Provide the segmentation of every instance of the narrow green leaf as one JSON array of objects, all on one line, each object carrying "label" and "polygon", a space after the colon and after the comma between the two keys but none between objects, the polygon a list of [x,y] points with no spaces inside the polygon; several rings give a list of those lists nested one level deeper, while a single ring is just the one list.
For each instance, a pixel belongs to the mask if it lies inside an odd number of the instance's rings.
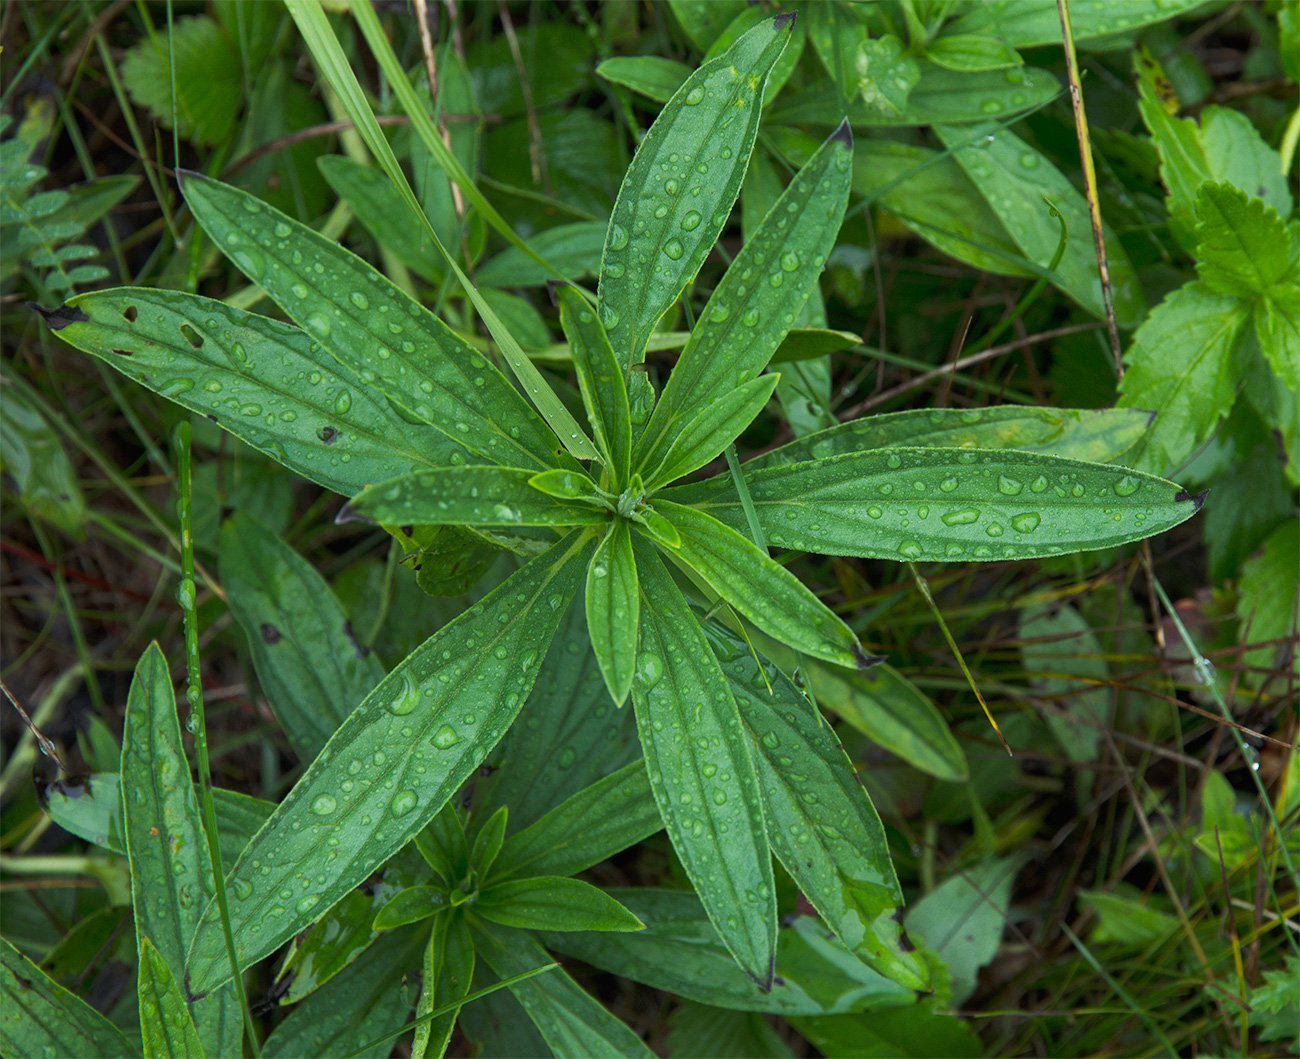
[{"label": "narrow green leaf", "polygon": [[763,87],[788,38],[793,15],[782,15],[756,26],[719,57],[701,66],[679,87],[645,135],[624,178],[611,217],[602,264],[599,297],[600,315],[624,369],[641,360],[647,340],[659,319],[695,275],[720,234],[739,191],[757,133]]},{"label": "narrow green leaf", "polygon": [[148,1059],[204,1059],[205,1053],[181,991],[159,951],[148,938],[142,935],[139,939],[139,971],[138,992],[144,1056]]},{"label": "narrow green leaf", "polygon": [[381,663],[353,634],[349,620],[326,581],[304,558],[254,519],[237,511],[222,531],[218,570],[232,614],[243,629],[261,685],[292,746],[303,761],[311,761],[354,707],[384,677]]},{"label": "narrow green leaf", "polygon": [[534,474],[527,480],[529,485],[547,495],[562,500],[583,500],[606,506],[608,494],[603,494],[593,479],[581,472],[564,469],[554,469]]},{"label": "narrow green leaf", "polygon": [[[979,189],[1025,255],[1039,266],[1048,267],[1057,253],[1060,232],[1043,200],[1048,198],[1062,214],[1070,236],[1053,281],[1066,293],[1096,317],[1104,317],[1100,281],[1093,241],[1087,237],[1091,227],[1086,199],[1046,156],[1005,128],[991,122],[982,125],[957,127],[936,126],[936,133]],[[1105,229],[1106,247],[1116,317],[1120,324],[1135,324],[1145,309],[1145,296],[1126,251],[1112,231]]]},{"label": "narrow green leaf", "polygon": [[[511,991],[520,1002],[557,1059],[589,1059],[594,1056],[651,1058],[653,1054],[633,1031],[620,1021],[559,968],[511,986]],[[499,977],[510,977],[551,961],[542,947],[527,934],[498,925],[474,930],[475,950]]]},{"label": "narrow green leaf", "polygon": [[703,512],[666,501],[658,501],[658,508],[679,533],[681,544],[672,554],[693,568],[710,586],[760,629],[805,654],[854,669],[865,664],[865,656],[853,632],[800,581],[744,535]]},{"label": "narrow green leaf", "polygon": [[848,201],[852,155],[852,136],[846,123],[833,133],[784,190],[758,229],[746,238],[745,244],[712,294],[683,350],[637,446],[636,466],[653,468],[663,460],[682,426],[689,423],[716,400],[718,393],[741,386],[758,376],[776,351],[815,285],[839,230]]},{"label": "narrow green leaf", "polygon": [[[287,5],[322,72],[333,85],[363,140],[421,223],[489,330],[515,375],[563,443],[577,458],[586,459],[595,455],[591,443],[534,366],[447,249],[422,210],[349,65],[348,60],[318,0],[287,0]],[[506,239],[543,264],[478,191],[438,135],[426,111],[397,60],[369,0],[353,0],[352,13],[428,151],[458,183],[485,218],[497,225]]]},{"label": "narrow green leaf", "polygon": [[[1028,47],[1042,45],[1060,45],[1061,28],[1056,5],[1042,5],[1014,0],[987,0],[979,6],[963,9],[962,16],[946,26],[944,30],[955,33],[983,33],[998,37],[1012,47]],[[1070,9],[1072,31],[1076,41],[1121,34],[1150,24],[1169,21],[1181,13],[1198,6],[1202,0],[1127,0],[1123,5],[1094,7],[1080,5]]]},{"label": "narrow green leaf", "polygon": [[608,521],[609,512],[579,503],[565,503],[529,485],[533,470],[494,466],[459,466],[426,471],[378,483],[364,490],[350,501],[343,517],[360,516],[389,524],[445,524],[487,526],[548,526],[597,525]]},{"label": "narrow green leaf", "polygon": [[659,831],[664,826],[646,776],[643,761],[637,760],[577,792],[526,829],[513,835],[503,847],[493,880],[518,875],[573,875]]},{"label": "narrow green leaf", "polygon": [[45,1059],[49,1056],[99,1056],[105,1059],[127,1058],[137,1054],[137,1046],[130,1044],[120,1030],[97,1011],[55,982],[7,941],[0,937],[0,1051],[17,1059]]},{"label": "narrow green leaf", "polygon": [[1041,106],[1062,91],[1059,83],[1049,70],[1027,67],[1008,70],[970,71],[947,70],[926,60],[919,63],[920,77],[908,96],[906,110],[900,115],[891,115],[860,100],[846,106],[836,85],[818,84],[794,93],[773,104],[767,117],[770,123],[795,126],[816,125],[835,127],[847,113],[853,128],[955,124],[988,121],[991,115],[1004,118]]},{"label": "narrow green leaf", "polygon": [[747,474],[763,468],[815,460],[855,452],[896,447],[1014,449],[1054,454],[1097,463],[1109,462],[1134,446],[1150,425],[1155,413],[1136,408],[1082,410],[1008,405],[977,409],[920,409],[863,417],[798,439],[747,461],[743,468]]},{"label": "narrow green leaf", "polygon": [[[166,660],[155,641],[142,655],[129,688],[121,758],[121,803],[126,811],[123,832],[129,862],[136,934],[141,950],[146,943],[165,965],[167,978],[181,975],[187,953],[212,890],[212,867],[198,802],[183,748],[174,690]],[[239,1045],[242,1030],[238,1003],[229,987],[195,1003],[193,1013],[201,1040],[214,1055]],[[158,978],[157,989],[167,985]]]},{"label": "narrow green leaf", "polygon": [[1290,233],[1283,218],[1261,198],[1249,195],[1226,181],[1203,183],[1197,191],[1196,210],[1199,221],[1196,231],[1197,270],[1206,286],[1219,293],[1248,298],[1264,293],[1290,271],[1300,268],[1300,229]]},{"label": "narrow green leaf", "polygon": [[400,470],[444,465],[465,452],[459,444],[426,423],[413,423],[352,368],[324,352],[315,341],[299,329],[184,292],[127,288],[79,295],[67,303],[71,321],[58,327],[60,339],[101,359],[130,378],[190,410],[213,418],[233,435],[309,479],[347,496]]},{"label": "narrow green leaf", "polygon": [[956,33],[943,35],[926,45],[926,58],[950,70],[975,71],[1002,69],[1024,65],[1014,48],[995,36]]},{"label": "narrow green leaf", "polygon": [[[1048,455],[1007,451],[895,448],[840,455],[815,462],[772,467],[745,476],[769,544],[826,554],[955,561],[1033,558],[1110,547],[1158,534],[1188,519],[1202,502],[1173,483],[1140,472]],[[728,478],[723,476],[665,492],[675,501],[690,504],[738,530],[744,527],[744,514]]]},{"label": "narrow green leaf", "polygon": [[0,471],[12,485],[28,511],[75,537],[83,538],[87,514],[84,496],[79,482],[58,435],[44,417],[49,413],[37,396],[13,385],[9,378],[5,378],[5,399],[0,405]]},{"label": "narrow green leaf", "polygon": [[692,72],[690,68],[681,62],[655,55],[621,56],[604,60],[596,68],[597,75],[616,84],[629,88],[658,103],[666,103]]},{"label": "narrow green leaf", "polygon": [[771,987],[776,944],[776,912],[769,847],[756,772],[735,700],[693,614],[662,563],[648,546],[637,546],[643,600],[640,648],[632,695],[650,785],[670,837],[686,871],[727,948],[760,988]]},{"label": "narrow green leaf", "polygon": [[597,442],[613,481],[615,492],[620,492],[629,482],[632,444],[629,404],[624,374],[603,327],[595,312],[573,287],[559,287],[556,292],[560,307],[561,324],[569,341],[580,389]]},{"label": "narrow green leaf", "polygon": [[[427,934],[422,928],[408,927],[383,935],[362,956],[297,1005],[266,1040],[261,1051],[265,1059],[300,1059],[304,1056],[338,1056],[355,1054],[357,1049],[388,1032],[398,1030],[406,1020],[412,1007],[402,980],[419,969]],[[358,1053],[370,1059],[384,1059],[392,1053],[391,1043]]]},{"label": "narrow green leaf", "polygon": [[580,880],[558,876],[532,876],[491,885],[482,889],[474,906],[475,914],[500,925],[523,929],[557,931],[587,930],[626,931],[642,929],[641,922],[612,898],[593,886]]},{"label": "narrow green leaf", "polygon": [[899,983],[922,991],[931,988],[929,969],[904,946],[896,912],[903,902],[882,823],[832,729],[816,715],[815,708],[784,674],[771,665],[760,667],[745,641],[712,622],[704,630],[728,678],[749,735],[763,794],[773,851],[820,916],[845,946],[875,970]]},{"label": "narrow green leaf", "polygon": [[1159,473],[1186,461],[1232,405],[1236,395],[1237,378],[1232,355],[1249,310],[1238,298],[1213,292],[1197,280],[1170,293],[1137,331],[1124,359],[1128,370],[1119,382],[1121,406],[1156,409],[1157,415],[1137,455],[1137,466]]},{"label": "narrow green leaf", "polygon": [[755,418],[770,398],[781,377],[775,373],[769,373],[744,383],[716,398],[692,419],[679,427],[679,431],[658,464],[638,464],[637,471],[645,473],[647,492],[669,483],[697,469],[718,456]]},{"label": "narrow green leaf", "polygon": [[342,155],[325,155],[316,160],[317,167],[329,185],[348,206],[381,246],[390,251],[404,264],[429,281],[434,281],[441,272],[441,261],[418,221],[411,216],[405,201],[385,175],[375,168]]},{"label": "narrow green leaf", "polygon": [[389,930],[414,923],[430,917],[446,908],[448,903],[447,895],[441,887],[429,885],[419,885],[402,890],[392,896],[374,917],[372,926],[375,931]]},{"label": "narrow green leaf", "polygon": [[[536,677],[538,666],[594,547],[589,537],[572,533],[432,636],[379,684],[348,718],[246,848],[228,879],[235,899],[231,911],[240,965],[245,967],[268,954],[336,902],[413,837],[465,781],[512,722]],[[230,974],[214,906],[209,906],[190,951],[188,969],[189,989],[199,994],[223,982]]]},{"label": "narrow green leaf", "polygon": [[[568,609],[542,665],[536,685],[522,712],[523,722],[515,725],[489,760],[496,769],[476,782],[474,812],[480,814],[490,813],[503,804],[510,806],[508,833],[520,833],[560,805],[641,756],[632,711],[614,708],[589,641],[583,601],[576,598]],[[544,870],[551,874],[572,874],[550,863]]]},{"label": "narrow green leaf", "polygon": [[853,332],[808,327],[792,329],[786,335],[769,361],[770,364],[791,363],[812,360],[852,348],[861,343],[861,336]]},{"label": "narrow green leaf", "polygon": [[486,820],[476,837],[469,858],[470,869],[481,879],[487,878],[504,842],[508,820],[508,806],[501,806]]},{"label": "narrow green leaf", "polygon": [[443,323],[374,268],[334,242],[246,192],[191,173],[181,187],[195,218],[236,266],[260,285],[306,333],[359,375],[364,385],[380,389],[419,423],[428,423],[492,462],[544,469],[558,464],[554,434],[499,370]]},{"label": "narrow green leaf", "polygon": [[695,894],[688,891],[659,889],[614,889],[609,892],[647,925],[643,931],[623,933],[576,932],[545,935],[546,946],[605,970],[687,999],[724,1008],[790,1015],[820,1015],[858,1011],[914,1003],[915,993],[873,971],[840,944],[815,917],[800,916],[780,930],[776,972],[770,991],[763,991],[735,965]]},{"label": "narrow green leaf", "polygon": [[668,6],[688,38],[701,52],[708,51],[731,22],[744,13],[746,5],[744,0],[669,0]]},{"label": "narrow green leaf", "polygon": [[[472,938],[463,916],[444,914],[435,919],[425,955],[422,987],[416,1015],[419,1019],[468,995],[473,978],[475,955]],[[428,1055],[440,1059],[445,1053],[459,1012],[457,1008],[417,1029],[412,1046],[412,1059],[424,1059]]]},{"label": "narrow green leaf", "polygon": [[592,646],[611,697],[621,708],[631,690],[636,661],[640,601],[636,568],[629,522],[619,517],[612,524],[595,552],[586,579],[585,604]]}]

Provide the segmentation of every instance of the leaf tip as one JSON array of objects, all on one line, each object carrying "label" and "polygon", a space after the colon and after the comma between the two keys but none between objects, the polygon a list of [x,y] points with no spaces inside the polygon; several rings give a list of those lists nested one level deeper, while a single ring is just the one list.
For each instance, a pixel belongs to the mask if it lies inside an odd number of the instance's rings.
[{"label": "leaf tip", "polygon": [[56,332],[73,323],[85,323],[90,322],[90,318],[81,308],[64,303],[49,311],[34,301],[26,301],[25,307],[37,313],[43,320],[49,329]]},{"label": "leaf tip", "polygon": [[866,670],[887,661],[887,656],[883,655],[867,655],[859,644],[855,642],[852,645],[852,652],[859,670]]},{"label": "leaf tip", "polygon": [[1196,495],[1192,495],[1187,489],[1183,488],[1174,496],[1174,503],[1191,502],[1195,505],[1193,514],[1199,512],[1208,494],[1209,490],[1207,489]]},{"label": "leaf tip", "polygon": [[773,22],[773,26],[774,30],[779,31],[793,24],[797,16],[797,12],[792,11],[788,12],[783,12],[774,17]]},{"label": "leaf tip", "polygon": [[829,141],[834,141],[838,142],[847,149],[851,151],[853,147],[853,137],[852,130],[847,115],[831,134],[828,138]]},{"label": "leaf tip", "polygon": [[350,500],[342,506],[336,515],[334,521],[337,526],[350,523],[359,523],[376,524],[375,520],[357,511]]}]

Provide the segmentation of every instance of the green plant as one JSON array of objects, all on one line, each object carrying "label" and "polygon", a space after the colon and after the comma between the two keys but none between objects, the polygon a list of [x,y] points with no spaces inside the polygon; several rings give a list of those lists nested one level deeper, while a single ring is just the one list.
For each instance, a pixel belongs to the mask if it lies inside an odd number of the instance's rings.
[{"label": "green plant", "polygon": [[[415,537],[414,527],[464,527],[473,544],[510,548],[529,562],[409,655],[347,716],[241,854],[228,877],[234,945],[240,967],[269,955],[414,839],[449,888],[402,898],[433,914],[453,989],[466,989],[463,925],[435,912],[461,894],[470,918],[547,928],[544,901],[494,892],[491,849],[504,837],[506,811],[483,824],[467,861],[451,821],[440,839],[419,837],[512,724],[538,678],[568,604],[584,586],[587,629],[609,695],[619,707],[632,695],[649,789],[687,874],[728,951],[762,989],[771,989],[776,958],[776,907],[770,856],[775,851],[848,949],[906,987],[926,989],[929,970],[905,949],[892,913],[901,900],[877,819],[859,786],[832,781],[845,764],[833,742],[821,747],[799,692],[773,672],[752,675],[772,688],[769,699],[741,679],[743,647],[709,642],[674,575],[739,632],[749,625],[807,658],[852,668],[870,665],[850,628],[765,552],[765,543],[827,553],[894,558],[1031,558],[1137,540],[1183,521],[1199,503],[1175,485],[1136,471],[1019,450],[1015,418],[937,412],[910,419],[883,445],[857,422],[803,438],[735,472],[692,484],[673,484],[721,455],[770,399],[778,376],[762,372],[790,329],[833,245],[850,189],[850,139],[846,123],[812,155],[739,254],[702,313],[661,396],[636,369],[655,325],[699,268],[724,224],[755,141],[763,86],[790,34],[790,18],[762,22],[684,82],[645,137],[624,181],[607,233],[597,307],[576,287],[555,288],[595,446],[590,467],[577,459],[581,431],[544,421],[495,366],[369,266],[245,192],[191,174],[182,184],[187,203],[214,242],[299,325],[298,329],[183,293],[136,288],[81,295],[43,316],[61,338],[218,424],[298,472],[353,498],[345,511]],[[192,995],[204,996],[231,977],[218,909],[212,903],[195,926],[182,978]],[[588,895],[574,909],[588,930],[635,923],[612,899]],[[815,868],[786,838],[801,827],[823,838]],[[964,431],[980,429],[999,448],[951,448]],[[180,981],[179,948],[163,959]]]}]

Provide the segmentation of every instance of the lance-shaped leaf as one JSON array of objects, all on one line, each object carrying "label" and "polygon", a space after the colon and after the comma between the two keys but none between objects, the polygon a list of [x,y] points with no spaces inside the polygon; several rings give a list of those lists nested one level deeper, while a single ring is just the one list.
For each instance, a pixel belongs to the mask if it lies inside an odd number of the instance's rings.
[{"label": "lance-shaped leaf", "polygon": [[[1198,510],[1204,497],[1193,497],[1174,483],[1140,472],[1047,455],[1006,451],[899,448],[847,454],[821,461],[774,467],[745,475],[753,503],[770,544],[826,554],[956,561],[1033,558],[1110,547],[1158,534],[1186,520]],[[675,501],[693,505],[738,530],[745,528],[745,517],[730,481],[722,477],[665,492]]]},{"label": "lance-shaped leaf", "polygon": [[[364,1044],[402,1027],[412,1007],[402,980],[419,969],[427,932],[412,926],[384,935],[353,963],[301,1002],[264,1042],[262,1053],[266,1059],[293,1059],[304,1056],[351,1056]],[[389,1043],[360,1054],[371,1059],[382,1059],[392,1053]]]},{"label": "lance-shaped leaf", "polygon": [[[1060,43],[1061,31],[1058,13],[1054,6],[1018,3],[1013,0],[991,0],[983,4],[959,11],[962,16],[945,26],[945,33],[993,35],[1010,47],[1023,47]],[[1070,11],[1073,37],[1078,40],[1121,34],[1153,23],[1168,21],[1180,12],[1197,6],[1197,0],[1129,0],[1121,6],[1082,7]]]},{"label": "lance-shaped leaf", "polygon": [[646,472],[646,490],[652,491],[701,467],[719,455],[753,420],[766,404],[780,379],[778,374],[770,373],[749,381],[722,395],[705,407],[681,429],[658,465],[638,464],[638,471]]},{"label": "lance-shaped leaf", "polygon": [[[445,913],[436,917],[425,953],[422,987],[416,1013],[417,1019],[461,999],[470,991],[475,963],[473,940],[463,916]],[[459,1013],[458,1008],[416,1029],[412,1049],[412,1059],[424,1059],[427,1055],[439,1058],[444,1055]]]},{"label": "lance-shaped leaf", "polygon": [[436,317],[370,265],[318,233],[245,192],[214,180],[189,174],[181,188],[197,220],[231,261],[271,296],[300,327],[358,375],[366,385],[381,390],[417,422],[430,424],[493,463],[542,469],[568,463],[552,431],[487,357],[471,348]]},{"label": "lance-shaped leaf", "polygon": [[569,341],[580,389],[598,445],[613,479],[616,493],[626,487],[630,474],[631,448],[631,423],[625,375],[602,325],[594,310],[574,288],[565,286],[557,289],[562,327]]},{"label": "lance-shaped leaf", "polygon": [[600,314],[624,369],[641,359],[651,330],[697,272],[719,235],[739,192],[757,133],[764,85],[788,38],[793,15],[781,15],[757,25],[721,55],[700,67],[679,87],[645,135],[624,178],[611,217],[602,263],[599,296]]},{"label": "lance-shaped leaf", "polygon": [[710,586],[759,628],[799,651],[847,667],[865,666],[866,658],[852,630],[792,574],[742,534],[705,513],[666,501],[657,501],[657,507],[678,532],[681,543],[673,554],[694,569]]},{"label": "lance-shaped leaf", "polygon": [[[587,1059],[591,1056],[652,1058],[653,1054],[637,1035],[580,986],[562,969],[558,967],[511,986],[511,991],[519,1001],[557,1059]],[[544,949],[527,934],[505,927],[483,924],[474,930],[475,950],[501,979],[518,975],[550,961]]]},{"label": "lance-shaped leaf", "polygon": [[139,939],[139,970],[138,993],[143,1049],[145,1059],[203,1059],[205,1053],[181,991],[159,951],[146,936]]},{"label": "lance-shaped leaf", "polygon": [[376,657],[356,640],[345,612],[321,575],[293,549],[251,517],[237,512],[222,531],[218,571],[231,611],[245,633],[258,677],[273,709],[301,760],[311,761],[350,712],[383,677],[383,668]]},{"label": "lance-shaped leaf", "polygon": [[[511,723],[534,682],[539,664],[593,549],[589,536],[572,534],[527,565],[420,646],[355,709],[252,840],[229,875],[232,925],[241,968],[265,956],[335,903],[416,835],[473,771]],[[201,993],[225,981],[230,973],[217,911],[210,903],[189,953],[188,984],[192,993]]]},{"label": "lance-shaped leaf", "polygon": [[573,875],[657,832],[664,826],[647,779],[643,762],[638,760],[574,794],[526,829],[515,834],[504,845],[493,874],[493,881],[519,875]]},{"label": "lance-shaped leaf", "polygon": [[[183,748],[174,692],[167,662],[156,642],[140,658],[129,690],[123,734],[121,765],[122,806],[125,812],[124,836],[129,863],[136,935],[142,950],[145,941],[175,977],[179,977],[206,903],[213,893],[212,866],[198,803]],[[242,1030],[240,1009],[232,989],[225,988],[193,1004],[193,1017],[206,1050],[215,1055],[238,1048]]]},{"label": "lance-shaped leaf", "polygon": [[785,189],[756,231],[748,239],[710,298],[686,344],[638,444],[637,466],[656,466],[665,456],[679,430],[715,401],[718,393],[748,382],[763,371],[805,303],[834,244],[848,200],[852,165],[852,135],[845,122],[819,149]]},{"label": "lance-shaped leaf", "polygon": [[46,1056],[99,1056],[112,1059],[137,1055],[137,1047],[129,1043],[120,1030],[92,1007],[54,981],[8,942],[0,937],[0,1049],[7,1056],[41,1059]]},{"label": "lance-shaped leaf", "polygon": [[727,676],[750,736],[764,800],[773,852],[839,940],[872,968],[896,982],[922,991],[931,988],[928,967],[903,944],[897,912],[903,902],[882,823],[833,730],[817,716],[815,708],[776,667],[766,663],[761,670],[746,642],[713,622],[704,631]]},{"label": "lance-shaped leaf", "polygon": [[813,917],[801,917],[780,930],[776,974],[770,991],[764,992],[735,966],[695,895],[686,890],[646,889],[614,889],[609,892],[646,924],[644,931],[610,934],[591,932],[548,934],[544,940],[549,949],[573,956],[602,969],[695,1001],[730,1009],[771,1012],[785,1015],[842,1013],[914,1003],[915,993],[870,969],[826,932],[825,927]]},{"label": "lance-shaped leaf", "polygon": [[555,876],[532,876],[483,887],[474,906],[475,914],[494,923],[523,929],[561,931],[584,930],[625,931],[642,929],[642,923],[616,901],[594,886],[580,880]]},{"label": "lance-shaped leaf", "polygon": [[130,378],[190,410],[208,416],[237,437],[305,477],[346,496],[403,470],[448,464],[455,457],[463,459],[464,448],[430,425],[411,422],[349,366],[328,355],[312,338],[297,328],[208,299],[176,291],[123,288],[78,295],[58,310],[42,314],[63,341],[101,359]]},{"label": "lance-shaped leaf", "polygon": [[350,513],[388,524],[445,524],[487,526],[549,526],[594,525],[608,521],[608,511],[577,503],[566,503],[529,485],[533,470],[491,466],[442,467],[372,485],[350,501],[342,517],[346,520]]},{"label": "lance-shaped leaf", "polygon": [[637,556],[643,596],[641,639],[633,697],[649,782],[672,843],[721,938],[738,963],[761,988],[771,988],[776,944],[776,910],[769,848],[757,776],[735,700],[693,614],[658,556],[646,545],[637,545]]},{"label": "lance-shaped leaf", "polygon": [[746,461],[745,474],[772,466],[816,460],[852,452],[895,447],[1017,449],[1048,453],[1099,463],[1109,462],[1134,446],[1149,427],[1155,413],[1135,408],[1085,410],[1008,405],[977,409],[920,409],[863,417],[803,437]]},{"label": "lance-shaped leaf", "polygon": [[617,518],[596,550],[587,575],[585,601],[588,627],[594,652],[612,699],[621,707],[630,692],[635,668],[640,600],[630,527],[627,519]]}]

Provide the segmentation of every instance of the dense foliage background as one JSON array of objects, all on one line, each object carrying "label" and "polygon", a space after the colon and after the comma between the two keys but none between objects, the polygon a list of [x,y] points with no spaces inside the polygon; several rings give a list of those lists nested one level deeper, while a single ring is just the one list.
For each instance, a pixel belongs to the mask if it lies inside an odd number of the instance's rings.
[{"label": "dense foliage background", "polygon": [[[775,551],[889,666],[850,679],[814,662],[791,667],[846,748],[882,819],[907,903],[904,926],[936,971],[936,990],[920,997],[853,968],[807,970],[802,1009],[739,995],[685,935],[665,940],[659,956],[549,938],[566,971],[660,1055],[1285,1055],[1296,1049],[1300,760],[1296,755],[1300,341],[1300,225],[1294,217],[1300,8],[1296,3],[1159,0],[1070,5],[1095,167],[1096,196],[1083,176],[1056,4],[1042,0],[797,3],[794,33],[769,82],[758,144],[722,242],[650,344],[648,377],[660,382],[715,283],[796,170],[847,113],[855,135],[850,209],[793,342],[779,353],[777,396],[741,440],[741,459],[846,419],[903,409],[1026,407],[1149,410],[1115,462],[1210,492],[1198,517],[1145,544],[1029,562],[919,564]],[[24,303],[54,308],[73,292],[129,284],[194,292],[278,316],[194,223],[174,183],[174,165],[224,179],[356,251],[486,351],[487,331],[366,151],[279,0],[126,3],[5,4],[0,226],[3,681],[40,740],[5,706],[0,924],[5,940],[130,1036],[139,1030],[130,874],[106,827],[102,774],[118,773],[130,675],[154,639],[177,682],[185,672],[172,426],[188,413],[63,343]],[[514,556],[334,520],[343,502],[194,415],[194,502],[202,674],[215,786],[278,803],[337,720],[284,722],[285,702],[342,717],[386,669],[516,568]],[[440,132],[481,191],[519,235],[576,278],[596,275],[618,186],[644,131],[688,72],[782,8],[768,2],[374,4],[386,34],[424,99],[434,74]],[[329,17],[432,221],[495,311],[576,412],[577,393],[546,273],[500,237],[431,159],[343,5]],[[269,959],[247,977],[260,1034],[320,1054],[346,1054],[408,1019],[420,994],[421,948],[393,931],[331,985],[298,949],[293,982]],[[522,725],[489,764],[565,798],[565,771],[607,755],[609,772],[628,761],[636,735],[603,713],[601,724],[530,741]],[[535,1055],[548,1047],[504,992],[463,1010],[448,1055]],[[582,873],[600,887],[690,888],[662,831]],[[308,631],[319,604],[258,566],[278,546],[323,575],[341,606],[339,627]],[[304,647],[298,671],[268,664],[262,611],[239,612],[241,582],[266,587]],[[817,941],[811,906],[778,868],[781,929]],[[1113,319],[1097,281],[1089,197],[1105,220]],[[338,644],[358,659],[335,675]],[[1012,753],[988,724],[973,681]]]}]

